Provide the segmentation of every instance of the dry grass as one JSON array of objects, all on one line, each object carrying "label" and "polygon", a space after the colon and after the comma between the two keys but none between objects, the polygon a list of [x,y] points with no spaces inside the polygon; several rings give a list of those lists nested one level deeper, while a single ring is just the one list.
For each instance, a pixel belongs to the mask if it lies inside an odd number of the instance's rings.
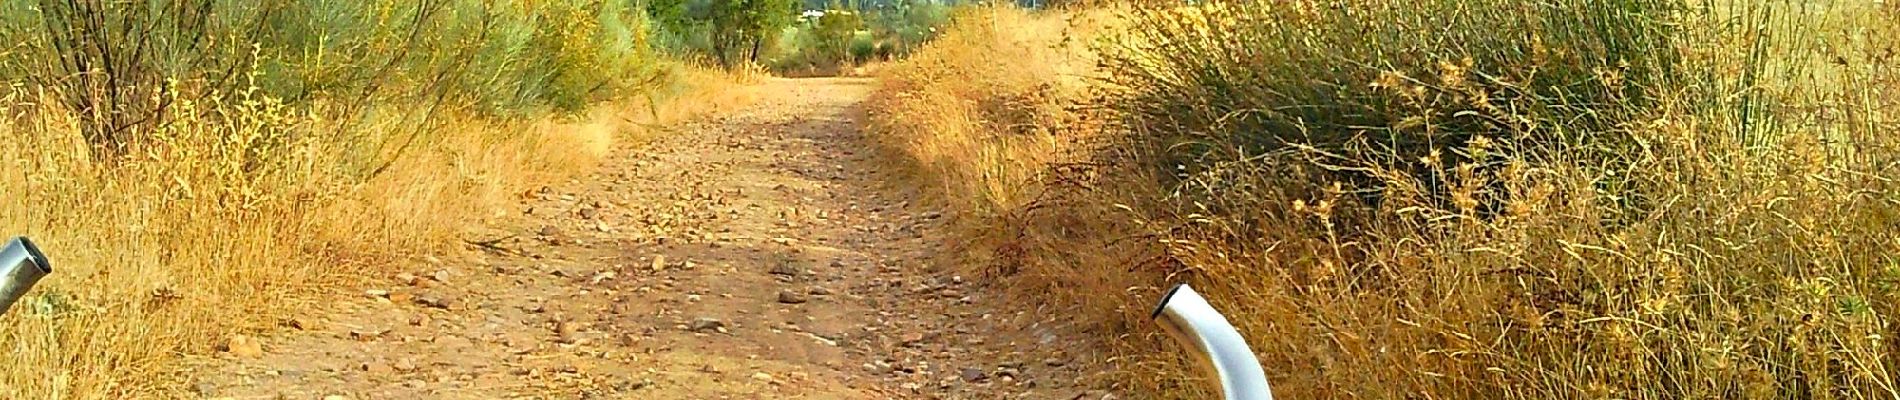
[{"label": "dry grass", "polygon": [[[1611,67],[1567,76],[1553,66],[1527,76],[1523,59],[1460,60],[1460,46],[1517,46],[1508,38],[1416,42],[1324,18],[1325,8],[1268,11],[1257,8],[1134,11],[1126,28],[1106,31],[1107,56],[1062,49],[1050,34],[999,35],[1015,26],[1050,26],[1066,16],[1004,12],[959,21],[944,38],[889,73],[879,106],[889,149],[965,213],[984,268],[1034,290],[1069,288],[1058,297],[1091,303],[1089,316],[1127,335],[1105,334],[1122,352],[1112,382],[1164,398],[1207,398],[1140,312],[1167,281],[1191,281],[1231,313],[1267,364],[1278,394],[1290,398],[1893,398],[1899,361],[1891,318],[1900,305],[1900,154],[1894,27],[1900,8],[1857,3],[1805,8],[1722,1],[1707,12],[1684,8],[1670,49],[1682,68],[1637,87],[1645,100],[1639,109],[1493,86],[1548,79],[1577,87],[1620,87],[1632,70]],[[1262,152],[1246,137],[1286,126],[1315,136],[1335,132],[1325,121],[1295,118],[1302,107],[1398,112],[1341,125],[1419,129],[1444,140],[1430,147],[1365,139],[1276,141],[1286,146]],[[1031,101],[1017,100],[1059,80],[1038,59],[1109,57],[1107,81]],[[1356,9],[1369,25],[1431,7],[1458,13],[1515,12],[1510,3],[1369,2]],[[1512,130],[1528,126],[1630,137],[1606,159],[1600,147],[1568,148]],[[1305,40],[1232,40],[1236,31],[1274,32],[1289,27],[1304,29]],[[1289,61],[1268,54],[1327,54],[1330,40],[1367,51]],[[1350,94],[1285,101],[1298,88],[1341,88]],[[1473,115],[1530,121],[1503,127],[1459,122]],[[1549,41],[1526,49],[1580,51]],[[1596,36],[1541,33],[1586,43]],[[1434,54],[1443,58],[1402,60],[1402,54]],[[1596,119],[1556,118],[1581,111]],[[1248,110],[1297,110],[1238,116]]]},{"label": "dry grass", "polygon": [[[109,164],[92,159],[73,115],[29,88],[15,87],[0,105],[28,123],[0,126],[0,134],[13,139],[0,142],[0,228],[35,238],[54,260],[57,271],[0,321],[0,342],[9,345],[8,362],[0,368],[0,398],[182,398],[181,355],[211,353],[230,334],[270,329],[286,317],[314,309],[353,277],[458,243],[464,230],[504,212],[515,197],[532,186],[586,174],[616,141],[637,137],[655,126],[744,100],[735,80],[720,73],[687,70],[692,83],[666,99],[600,104],[585,116],[503,120],[452,114],[423,129],[403,129],[404,121],[372,119],[355,129],[354,139],[395,143],[416,141],[408,150],[362,151],[398,148],[318,139],[332,136],[300,134],[331,129],[323,114],[294,111],[262,97],[240,104],[183,104],[172,109],[171,122],[131,155]],[[286,133],[285,148],[261,154],[245,141],[275,132]],[[356,163],[360,159],[389,160],[387,167],[366,176]]]},{"label": "dry grass", "polygon": [[[1114,10],[1098,9],[1037,14],[1011,6],[961,9],[941,36],[906,59],[880,70],[880,86],[871,99],[871,122],[886,160],[908,172],[909,184],[919,187],[928,200],[953,211],[959,249],[946,252],[951,262],[1014,290],[1044,306],[1078,316],[1084,329],[1101,332],[1106,343],[1144,323],[1130,316],[1146,312],[1126,298],[1110,294],[1146,284],[1154,276],[1122,270],[1132,258],[1151,257],[1159,252],[1147,227],[1128,218],[1126,190],[1146,190],[1144,184],[1093,167],[1094,152],[1113,137],[1108,124],[1089,103],[1094,81],[1100,78],[1093,44],[1098,35],[1123,23]],[[1122,365],[1108,365],[1105,383],[1125,380]],[[1123,351],[1129,348],[1111,344],[1110,350]]]},{"label": "dry grass", "polygon": [[[1092,68],[1082,42],[1067,40],[1071,22],[1060,18],[1039,18],[1019,9],[1006,7],[961,8],[947,33],[907,60],[879,70],[882,86],[872,101],[881,112],[875,115],[875,128],[891,134],[879,136],[885,148],[918,177],[928,181],[943,200],[986,217],[1022,207],[1034,199],[1037,175],[1059,157],[1058,135],[1073,133],[1068,125],[1081,124],[1065,107],[1070,100],[1085,95],[1085,75]],[[1006,62],[976,62],[972,60],[1010,60]]]}]

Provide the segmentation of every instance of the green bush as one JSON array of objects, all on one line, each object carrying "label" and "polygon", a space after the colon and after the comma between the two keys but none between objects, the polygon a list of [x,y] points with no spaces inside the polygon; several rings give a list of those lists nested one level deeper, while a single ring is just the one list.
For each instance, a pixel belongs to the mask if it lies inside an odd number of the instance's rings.
[{"label": "green bush", "polygon": [[907,55],[911,49],[935,37],[937,28],[949,21],[951,6],[934,2],[910,0],[870,6],[860,2],[860,8],[850,8],[835,4],[825,10],[809,12],[783,34],[774,49],[770,66],[781,72],[814,73],[834,73],[846,67],[876,60],[887,60]]},{"label": "green bush", "polygon": [[[1386,1],[1346,2],[1328,6],[1307,2],[1268,5],[1254,2],[1215,2],[1194,7],[1140,9],[1128,34],[1110,41],[1105,51],[1107,79],[1114,86],[1121,115],[1157,153],[1150,163],[1163,177],[1197,173],[1200,167],[1301,149],[1371,160],[1427,178],[1427,163],[1453,164],[1468,159],[1456,152],[1477,140],[1495,143],[1494,149],[1549,154],[1556,151],[1610,160],[1632,151],[1633,142],[1619,126],[1652,106],[1651,91],[1679,74],[1668,16],[1677,11],[1675,1],[1653,0],[1484,1]],[[1361,183],[1378,184],[1367,177],[1359,176]]]},{"label": "green bush", "polygon": [[782,34],[787,27],[796,21],[797,3],[792,0],[646,0],[648,14],[652,17],[656,41],[661,48],[681,58],[708,60],[729,68],[766,62],[777,52],[782,51]]},{"label": "green bush", "polygon": [[906,55],[913,49],[935,38],[951,18],[953,6],[934,1],[906,0],[892,3],[872,16],[870,23],[873,34],[888,43],[886,53],[896,56]]},{"label": "green bush", "polygon": [[66,105],[85,117],[85,131],[98,152],[117,153],[163,122],[169,92],[197,101],[235,101],[254,85],[267,96],[306,111],[325,106],[346,124],[367,116],[375,103],[420,104],[400,118],[427,123],[440,107],[471,107],[493,116],[511,116],[550,109],[574,112],[595,99],[645,85],[659,63],[650,50],[646,13],[631,0],[569,0],[528,3],[463,0],[396,1],[292,0],[233,2],[206,0],[171,0],[152,2],[6,2],[0,6],[0,40],[19,44],[0,54],[0,75],[54,88]]},{"label": "green bush", "polygon": [[852,36],[849,42],[849,53],[852,60],[857,63],[864,63],[873,60],[878,54],[879,45],[874,37],[868,32],[855,32]]},{"label": "green bush", "polygon": [[782,37],[770,64],[777,71],[834,72],[853,63],[852,48],[853,42],[864,26],[864,21],[858,12],[845,9],[833,9],[814,11],[801,16],[800,21],[787,29]]}]

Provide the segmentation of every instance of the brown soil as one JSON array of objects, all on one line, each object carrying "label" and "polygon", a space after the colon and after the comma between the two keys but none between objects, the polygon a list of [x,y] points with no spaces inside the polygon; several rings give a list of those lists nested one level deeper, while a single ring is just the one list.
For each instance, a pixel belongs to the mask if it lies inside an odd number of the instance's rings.
[{"label": "brown soil", "polygon": [[623,146],[589,179],[529,192],[515,214],[470,237],[464,250],[422,259],[354,288],[339,288],[327,304],[273,332],[197,362],[188,375],[202,397],[249,399],[561,399],[594,398],[680,399],[1103,398],[1106,392],[1084,390],[1075,384],[1092,355],[1075,353],[1071,331],[973,281],[933,265],[948,238],[941,229],[952,217],[913,203],[911,194],[892,187],[859,128],[860,104],[871,88],[868,79],[775,79],[762,86],[757,104],[682,126],[652,141]]}]

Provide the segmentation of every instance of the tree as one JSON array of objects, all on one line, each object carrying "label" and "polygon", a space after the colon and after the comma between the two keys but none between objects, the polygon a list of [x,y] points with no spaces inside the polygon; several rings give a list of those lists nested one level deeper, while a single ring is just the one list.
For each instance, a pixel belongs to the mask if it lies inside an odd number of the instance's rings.
[{"label": "tree", "polygon": [[713,54],[722,66],[730,69],[738,66],[741,62],[756,63],[767,38],[773,38],[790,23],[798,11],[796,0],[712,0],[708,18],[712,29]]}]

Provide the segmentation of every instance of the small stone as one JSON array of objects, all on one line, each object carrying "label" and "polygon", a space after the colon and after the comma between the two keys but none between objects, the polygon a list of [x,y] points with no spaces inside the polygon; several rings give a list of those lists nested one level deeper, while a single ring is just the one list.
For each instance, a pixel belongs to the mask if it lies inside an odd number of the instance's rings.
[{"label": "small stone", "polygon": [[653,260],[651,266],[651,270],[656,272],[663,271],[666,267],[666,256],[662,255],[656,255]]},{"label": "small stone", "polygon": [[386,290],[376,289],[370,289],[365,291],[366,295],[373,298],[388,298],[390,292]]},{"label": "small stone", "polygon": [[788,262],[783,262],[777,264],[770,269],[769,273],[774,275],[789,276],[797,276],[801,274],[797,267]]},{"label": "small stone", "polygon": [[924,341],[927,337],[925,333],[919,332],[912,332],[901,336],[899,344],[908,347],[917,345]]},{"label": "small stone", "polygon": [[616,385],[616,388],[625,391],[640,390],[651,386],[655,383],[650,379],[644,378],[639,381],[624,381]]},{"label": "small stone", "polygon": [[820,286],[816,286],[811,288],[808,292],[813,295],[819,295],[821,296],[834,294],[831,290],[825,287]]},{"label": "small stone", "polygon": [[778,294],[778,302],[786,304],[801,304],[809,301],[808,295],[790,290],[781,290]]},{"label": "small stone", "polygon": [[617,273],[610,271],[605,271],[594,274],[589,280],[591,284],[595,284],[597,285],[604,281],[612,279],[617,276]]},{"label": "small stone", "polygon": [[1066,360],[1059,358],[1047,358],[1043,360],[1043,365],[1054,367],[1058,367],[1066,365]]},{"label": "small stone", "polygon": [[763,372],[754,373],[751,377],[755,380],[766,382],[771,382],[774,378],[771,374]]},{"label": "small stone", "polygon": [[447,283],[451,275],[448,270],[439,270],[431,275],[430,277],[433,281],[438,282]]},{"label": "small stone", "polygon": [[340,395],[327,395],[322,398],[322,400],[352,400],[351,398],[346,396]]},{"label": "small stone", "polygon": [[320,329],[320,325],[313,317],[293,317],[284,322],[286,325],[292,328],[305,331],[310,331]]},{"label": "small stone", "polygon": [[964,380],[968,382],[983,382],[988,380],[989,376],[981,370],[973,368],[962,368],[959,375]]},{"label": "small stone", "polygon": [[221,346],[221,350],[237,357],[249,358],[261,356],[264,353],[260,342],[253,338],[246,335],[238,334],[232,336]]},{"label": "small stone", "polygon": [[577,329],[576,324],[564,321],[556,322],[555,330],[556,342],[563,344],[574,344],[578,342]]},{"label": "small stone", "polygon": [[416,275],[404,272],[406,273],[398,273],[395,278],[397,281],[405,285],[415,286],[419,282],[420,278]]},{"label": "small stone", "polygon": [[415,297],[416,303],[433,308],[444,309],[449,309],[454,306],[455,300],[452,296],[436,293],[425,293]]},{"label": "small stone", "polygon": [[352,330],[347,334],[353,339],[363,341],[371,340],[379,338],[388,332],[387,330],[365,329],[359,330]]},{"label": "small stone", "polygon": [[560,230],[558,227],[551,225],[547,225],[540,229],[539,232],[540,236],[547,237],[552,237],[560,235]]},{"label": "small stone", "polygon": [[417,370],[418,366],[410,359],[402,359],[395,362],[392,366],[394,370],[402,372],[409,372]]},{"label": "small stone", "polygon": [[701,317],[693,320],[688,326],[688,331],[697,332],[717,331],[725,329],[726,324],[722,321],[715,318],[705,317]]}]

